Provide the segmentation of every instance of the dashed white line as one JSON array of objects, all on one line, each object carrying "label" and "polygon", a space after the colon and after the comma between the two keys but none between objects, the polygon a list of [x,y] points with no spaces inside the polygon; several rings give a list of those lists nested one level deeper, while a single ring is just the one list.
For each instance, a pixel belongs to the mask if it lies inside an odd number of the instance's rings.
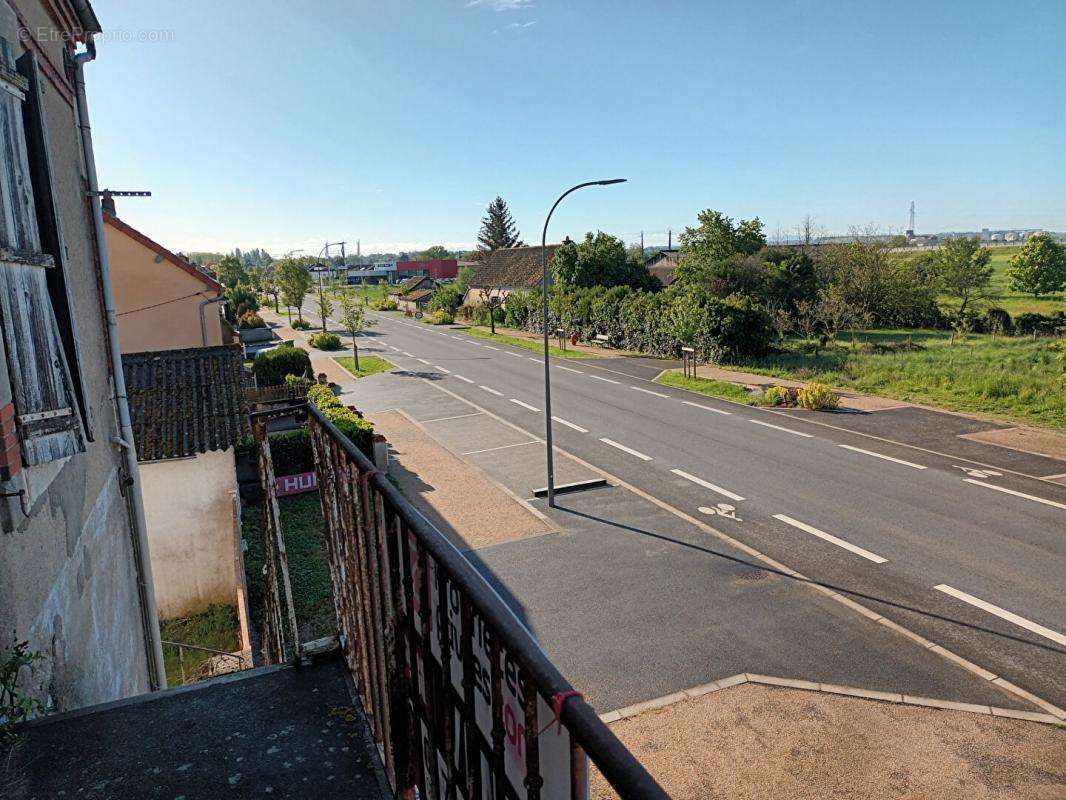
[{"label": "dashed white line", "polygon": [[426,365],[430,365],[430,363],[428,360],[420,358],[416,358],[417,361]]},{"label": "dashed white line", "polygon": [[640,387],[634,386],[629,387],[640,392],[656,396],[662,398],[669,399],[670,396],[666,394],[650,390]]},{"label": "dashed white line", "polygon": [[494,347],[496,346],[486,345],[482,345],[487,349],[488,349],[496,351],[500,351],[500,348]]},{"label": "dashed white line", "polygon": [[534,361],[538,363],[543,363],[543,359],[537,357],[529,356],[527,358],[532,361]]},{"label": "dashed white line", "polygon": [[1066,510],[1066,504],[1044,498],[1031,495],[1007,488],[969,478],[967,478],[963,481],[976,485],[991,489],[1030,500],[1050,506]]},{"label": "dashed white line", "polygon": [[838,444],[839,447],[881,459],[908,466],[917,469],[924,470],[927,466],[889,456],[883,454],[844,444]]},{"label": "dashed white line", "polygon": [[588,433],[588,430],[569,421],[554,415],[551,417],[554,421],[564,425],[581,433]]},{"label": "dashed white line", "polygon": [[672,469],[671,472],[694,483],[719,494],[735,501],[745,501],[744,497],[690,474],[679,469]]},{"label": "dashed white line", "polygon": [[732,412],[722,410],[690,401],[681,401],[683,404],[723,415],[731,415]]},{"label": "dashed white line", "polygon": [[520,400],[514,398],[510,398],[510,402],[520,406],[534,412],[538,412],[539,414],[540,409],[533,406]]},{"label": "dashed white line", "polygon": [[568,371],[579,374],[585,374],[580,370],[558,364],[554,365],[559,369]]},{"label": "dashed white line", "polygon": [[392,345],[388,345],[388,347],[394,351],[398,352],[402,352],[399,350],[401,349],[397,347]]},{"label": "dashed white line", "polygon": [[934,587],[935,589],[972,605],[1050,640],[1060,645],[1066,645],[1066,636],[1053,630],[980,599],[974,596],[945,584],[941,584]]},{"label": "dashed white line", "polygon": [[473,385],[475,381],[463,376],[458,374],[454,374],[453,377]]},{"label": "dashed white line", "polygon": [[480,388],[494,395],[499,396],[503,396],[502,393],[490,387],[483,385],[479,385],[479,389]]},{"label": "dashed white line", "polygon": [[783,514],[774,514],[774,518],[849,551],[878,564],[886,563],[887,559],[832,535]]},{"label": "dashed white line", "polygon": [[410,353],[405,351],[402,351],[403,355],[407,356],[408,357],[414,357],[413,354]]},{"label": "dashed white line", "polygon": [[438,365],[433,365],[435,369],[446,374],[450,374],[450,370]]},{"label": "dashed white line", "polygon": [[596,375],[590,375],[591,378],[617,385],[621,385],[619,381],[614,380]]},{"label": "dashed white line", "polygon": [[778,430],[806,438],[813,438],[813,435],[801,432],[788,428],[762,421],[753,419],[750,419],[749,421],[760,425]]},{"label": "dashed white line", "polygon": [[646,461],[652,461],[652,457],[646,455],[640,452],[607,438],[600,438],[600,441],[622,451]]},{"label": "dashed white line", "polygon": [[1054,480],[1059,479],[1066,478],[1066,473],[1059,474],[1051,475],[1041,477],[1044,480]]},{"label": "dashed white line", "polygon": [[520,355],[512,352],[506,351],[505,350],[505,354],[520,359],[524,357]]},{"label": "dashed white line", "polygon": [[463,342],[468,341],[461,337],[453,335],[450,337],[456,340]]},{"label": "dashed white line", "polygon": [[470,413],[450,416],[439,418],[435,418],[427,420],[421,420],[420,424],[426,424],[465,418],[475,416],[481,415],[485,412],[478,411]]}]

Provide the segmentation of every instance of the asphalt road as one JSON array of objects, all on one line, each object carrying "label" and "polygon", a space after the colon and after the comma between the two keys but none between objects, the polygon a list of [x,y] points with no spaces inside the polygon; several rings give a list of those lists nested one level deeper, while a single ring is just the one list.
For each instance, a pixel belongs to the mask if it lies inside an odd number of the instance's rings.
[{"label": "asphalt road", "polygon": [[[556,445],[808,576],[846,593],[885,616],[1062,708],[1066,699],[1066,487],[1011,472],[978,467],[969,462],[817,424],[771,410],[746,407],[662,386],[614,368],[610,359],[598,364],[552,359],[554,433]],[[540,437],[544,430],[543,364],[539,355],[381,313],[369,336],[400,367],[439,378],[447,388]]]}]

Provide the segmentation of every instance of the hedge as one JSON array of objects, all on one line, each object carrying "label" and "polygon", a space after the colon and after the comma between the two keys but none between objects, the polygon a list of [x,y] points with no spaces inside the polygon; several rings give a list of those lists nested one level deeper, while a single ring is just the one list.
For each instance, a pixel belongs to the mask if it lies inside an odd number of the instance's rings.
[{"label": "hedge", "polygon": [[288,346],[283,346],[275,349],[261,352],[257,355],[252,363],[252,371],[255,376],[259,387],[280,385],[284,383],[286,375],[295,375],[300,376],[309,375],[311,370],[310,358],[307,352],[299,348]]},{"label": "hedge", "polygon": [[318,384],[311,387],[308,392],[308,401],[318,408],[326,418],[332,423],[368,458],[374,460],[373,441],[374,430],[372,424],[342,404],[329,386]]}]

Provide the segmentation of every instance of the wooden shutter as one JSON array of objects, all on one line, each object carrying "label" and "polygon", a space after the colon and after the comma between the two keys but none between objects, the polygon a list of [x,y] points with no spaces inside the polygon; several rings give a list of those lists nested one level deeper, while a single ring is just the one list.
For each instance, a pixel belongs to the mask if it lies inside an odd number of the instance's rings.
[{"label": "wooden shutter", "polygon": [[23,460],[28,467],[85,451],[85,433],[49,292],[46,271],[55,268],[53,257],[42,252],[23,122],[23,106],[30,82],[15,70],[9,43],[0,39],[0,228],[0,315]]}]

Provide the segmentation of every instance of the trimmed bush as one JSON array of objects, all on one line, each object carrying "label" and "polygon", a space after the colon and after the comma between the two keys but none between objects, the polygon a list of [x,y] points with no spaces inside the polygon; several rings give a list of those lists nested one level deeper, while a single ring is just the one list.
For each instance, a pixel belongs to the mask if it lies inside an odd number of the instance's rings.
[{"label": "trimmed bush", "polygon": [[243,330],[248,329],[259,329],[268,327],[265,322],[256,312],[249,311],[241,315],[238,321],[238,328]]},{"label": "trimmed bush", "polygon": [[305,427],[295,430],[269,434],[269,440],[275,475],[281,476],[313,471],[315,467],[309,431]]},{"label": "trimmed bush", "polygon": [[294,320],[290,323],[290,327],[295,330],[308,330],[311,328],[311,324],[308,320],[298,319]]},{"label": "trimmed bush", "polygon": [[311,366],[310,359],[307,352],[299,348],[291,347],[280,347],[276,349],[260,352],[252,363],[252,370],[259,386],[273,386],[283,384],[287,375],[293,375],[302,376],[310,374]]},{"label": "trimmed bush", "polygon": [[340,349],[342,345],[340,338],[336,334],[328,332],[320,332],[311,336],[309,340],[310,344],[317,349],[330,351]]},{"label": "trimmed bush", "polygon": [[374,430],[372,424],[341,403],[329,386],[317,385],[310,388],[307,399],[320,410],[324,416],[366,456],[373,461],[373,438]]},{"label": "trimmed bush", "polygon": [[823,384],[811,382],[797,392],[797,402],[801,407],[811,410],[836,409],[839,405],[839,397],[828,387]]}]

